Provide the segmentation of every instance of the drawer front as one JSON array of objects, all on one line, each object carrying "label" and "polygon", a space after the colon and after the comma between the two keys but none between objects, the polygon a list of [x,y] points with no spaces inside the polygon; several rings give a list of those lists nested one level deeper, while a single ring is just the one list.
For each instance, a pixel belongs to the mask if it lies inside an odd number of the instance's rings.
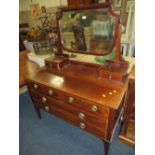
[{"label": "drawer front", "polygon": [[37,83],[33,82],[28,82],[28,84],[30,91],[36,91],[43,94],[54,97],[59,98],[60,98],[59,93],[58,91],[52,88],[47,87]]},{"label": "drawer front", "polygon": [[107,123],[107,119],[108,121],[107,117],[102,116],[102,117],[99,116],[94,114],[93,112],[91,113],[88,112],[83,110],[83,109],[76,107],[72,105],[56,99],[51,97],[48,97],[44,95],[42,95],[33,91],[32,93],[32,97],[36,100],[37,100],[41,103],[40,104],[44,105],[48,105],[56,107],[62,109],[71,113],[77,116],[79,119],[80,120],[88,121],[89,122],[93,125],[103,129],[103,127],[106,131]]},{"label": "drawer front", "polygon": [[50,97],[55,97],[55,98],[63,101],[69,104],[77,107],[84,110],[89,112],[95,115],[102,116],[100,117],[108,118],[109,110],[108,108],[104,107],[101,105],[94,103],[86,101],[77,97],[73,95],[69,95],[68,93],[59,91],[55,89],[47,87],[48,86],[43,86],[43,85],[32,82],[30,82],[28,83],[30,90],[34,90],[41,93],[46,95]]},{"label": "drawer front", "polygon": [[[53,106],[52,102],[50,105],[46,103],[46,104],[41,103],[41,101],[40,101],[34,97],[33,99],[35,103],[33,104],[35,104],[46,111],[51,113],[52,114],[53,114],[58,117],[82,129],[85,130],[90,133],[96,135],[96,136],[101,138],[105,138],[106,133],[105,130],[94,125],[93,125],[87,121],[85,120],[79,120],[79,118],[74,114],[64,110],[64,109],[54,106]],[[48,105],[48,109],[46,108]]]},{"label": "drawer front", "polygon": [[109,110],[107,110],[109,109],[98,104],[86,101],[78,98],[72,95],[73,96],[69,95],[68,96],[65,92],[65,94],[61,94],[61,99],[65,101],[67,103],[71,105],[76,106],[85,110],[95,115],[101,116],[101,117],[105,116],[103,117],[108,117]]}]

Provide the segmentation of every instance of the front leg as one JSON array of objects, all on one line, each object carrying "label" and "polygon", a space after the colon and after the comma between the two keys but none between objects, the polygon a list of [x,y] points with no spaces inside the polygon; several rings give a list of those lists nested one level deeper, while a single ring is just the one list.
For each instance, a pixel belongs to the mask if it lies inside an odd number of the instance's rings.
[{"label": "front leg", "polygon": [[35,110],[39,119],[41,119],[41,115],[40,108],[38,108],[38,107],[34,105]]},{"label": "front leg", "polygon": [[105,141],[104,142],[103,140],[104,144],[105,155],[108,155],[110,143]]}]

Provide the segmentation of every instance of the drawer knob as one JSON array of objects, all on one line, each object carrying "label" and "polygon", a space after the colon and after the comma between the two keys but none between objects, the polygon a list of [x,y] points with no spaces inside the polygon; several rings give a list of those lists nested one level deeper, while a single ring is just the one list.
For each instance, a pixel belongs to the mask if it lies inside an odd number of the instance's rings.
[{"label": "drawer knob", "polygon": [[85,114],[83,113],[79,113],[79,117],[80,119],[84,119],[85,118]]},{"label": "drawer knob", "polygon": [[96,112],[98,109],[96,105],[92,105],[91,110],[94,112]]},{"label": "drawer knob", "polygon": [[39,87],[37,86],[39,85],[35,84],[33,85],[34,89],[37,89]]},{"label": "drawer knob", "polygon": [[42,102],[45,103],[46,103],[47,100],[46,97],[42,97]]},{"label": "drawer knob", "polygon": [[112,75],[110,73],[109,77],[110,81],[112,79]]},{"label": "drawer knob", "polygon": [[73,97],[69,97],[69,101],[68,99],[69,103],[73,103],[74,99]]},{"label": "drawer knob", "polygon": [[80,123],[80,128],[84,129],[86,127],[85,123],[80,122],[82,123]]},{"label": "drawer knob", "polygon": [[118,91],[114,90],[113,89],[113,93],[116,93]]},{"label": "drawer knob", "polygon": [[54,91],[53,93],[53,90],[49,90],[49,95],[53,95]]},{"label": "drawer knob", "polygon": [[49,107],[47,106],[45,106],[45,110],[48,111],[49,111]]}]

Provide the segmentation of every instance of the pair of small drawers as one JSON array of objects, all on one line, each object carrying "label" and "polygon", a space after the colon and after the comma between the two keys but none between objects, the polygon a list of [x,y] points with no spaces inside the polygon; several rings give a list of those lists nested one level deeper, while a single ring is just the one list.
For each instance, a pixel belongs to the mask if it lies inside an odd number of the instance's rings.
[{"label": "pair of small drawers", "polygon": [[99,137],[105,137],[107,128],[108,119],[108,115],[109,111],[108,108],[100,106],[95,104],[89,103],[74,96],[71,96],[58,90],[52,89],[46,86],[32,82],[28,82],[30,92],[34,102],[38,106],[46,111],[50,112],[63,119],[70,122],[75,125],[83,129],[87,130],[87,131],[96,135]]}]

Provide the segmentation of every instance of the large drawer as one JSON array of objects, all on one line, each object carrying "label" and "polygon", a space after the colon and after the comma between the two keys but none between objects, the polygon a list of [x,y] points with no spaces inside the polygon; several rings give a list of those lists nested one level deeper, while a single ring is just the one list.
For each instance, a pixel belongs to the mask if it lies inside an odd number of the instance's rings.
[{"label": "large drawer", "polygon": [[33,99],[33,100],[37,100],[39,102],[37,102],[41,108],[45,106],[50,106],[65,110],[66,111],[71,113],[75,115],[80,119],[78,120],[86,121],[92,124],[92,126],[96,126],[97,127],[105,130],[106,132],[108,118],[103,115],[102,117],[94,114],[93,112],[91,113],[87,113],[89,112],[82,110],[84,109],[79,108],[67,103],[60,100],[54,99],[56,98],[48,97],[46,96],[41,94],[34,91],[31,91],[31,95]]},{"label": "large drawer", "polygon": [[39,98],[34,97],[34,93],[32,96],[33,97],[34,105],[35,103],[37,107],[38,106],[46,111],[51,113],[60,118],[68,122],[69,122],[74,125],[95,135],[98,137],[103,138],[105,138],[106,134],[105,128],[103,125],[103,128],[99,127],[98,126],[91,123],[85,119],[81,120],[80,121],[79,117],[74,114],[63,109],[53,105],[52,103],[50,104],[47,103],[43,104],[39,99]]},{"label": "large drawer", "polygon": [[99,104],[94,103],[90,101],[86,101],[86,100],[76,96],[69,94],[68,93],[57,90],[43,85],[38,83],[36,83],[29,81],[28,83],[30,90],[30,91],[34,90],[50,97],[52,96],[53,97],[59,100],[62,100],[69,104],[80,108],[81,109],[82,109],[95,115],[98,115],[105,118],[108,118],[109,110],[108,108]]}]

